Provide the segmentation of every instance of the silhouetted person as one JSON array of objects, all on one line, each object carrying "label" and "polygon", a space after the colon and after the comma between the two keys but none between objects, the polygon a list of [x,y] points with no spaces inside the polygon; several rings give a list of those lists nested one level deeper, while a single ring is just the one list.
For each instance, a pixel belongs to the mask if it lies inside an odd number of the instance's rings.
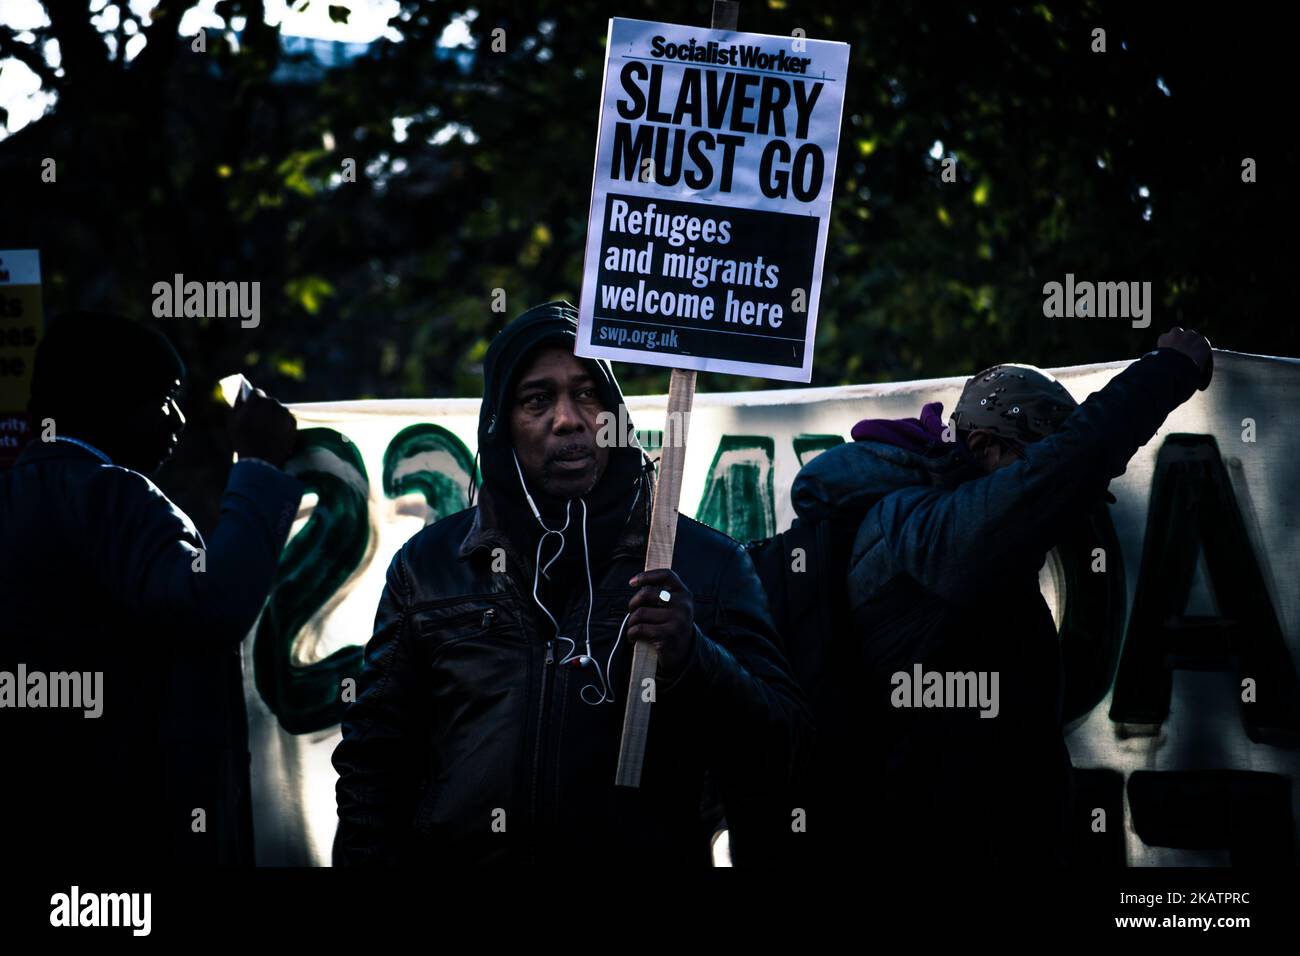
[{"label": "silhouetted person", "polygon": [[831,652],[825,679],[831,686],[814,716],[824,728],[817,818],[832,817],[837,828],[821,849],[867,866],[930,865],[980,866],[1012,862],[1049,865],[1066,863],[1071,811],[1071,768],[1061,729],[1062,682],[1058,632],[1037,580],[1048,551],[1107,494],[1107,485],[1201,382],[1211,355],[1208,342],[1195,332],[1175,329],[1159,337],[1156,349],[1130,365],[1079,406],[1056,379],[1028,365],[998,365],[968,379],[946,431],[938,402],[926,405],[918,419],[860,421],[852,430],[855,441],[825,451],[801,470],[792,487],[792,502],[801,519],[857,525],[846,581],[853,628]]},{"label": "silhouetted person", "polygon": [[163,863],[252,864],[252,843],[247,735],[239,645],[261,609],[302,492],[301,482],[280,470],[293,446],[297,426],[287,409],[258,391],[237,404],[230,427],[239,461],[231,470],[218,525],[206,543],[188,518],[147,478],[174,451],[185,423],[178,404],[185,368],[164,336],[120,317],[82,313],[53,322],[37,350],[30,405],[36,437],[0,479],[0,575],[5,595],[0,620],[0,734],[5,781],[0,790],[0,842],[12,869],[26,859],[44,867],[83,862],[115,868]]}]

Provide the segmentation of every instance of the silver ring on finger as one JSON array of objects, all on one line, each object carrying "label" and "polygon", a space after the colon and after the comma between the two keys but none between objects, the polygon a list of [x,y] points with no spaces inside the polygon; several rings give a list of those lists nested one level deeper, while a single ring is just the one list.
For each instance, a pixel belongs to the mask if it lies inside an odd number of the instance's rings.
[{"label": "silver ring on finger", "polygon": [[659,593],[658,597],[663,604],[668,604],[670,602],[672,594],[666,589],[662,589]]}]

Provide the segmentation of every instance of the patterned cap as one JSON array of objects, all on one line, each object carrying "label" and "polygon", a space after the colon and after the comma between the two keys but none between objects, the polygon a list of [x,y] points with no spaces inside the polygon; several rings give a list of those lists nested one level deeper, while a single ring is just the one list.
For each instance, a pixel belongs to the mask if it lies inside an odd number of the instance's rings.
[{"label": "patterned cap", "polygon": [[987,369],[968,379],[952,415],[952,423],[961,430],[985,429],[1001,437],[1024,443],[1031,443],[1054,433],[1078,405],[1063,385],[1049,374],[1033,366],[1014,364],[1002,364]]}]

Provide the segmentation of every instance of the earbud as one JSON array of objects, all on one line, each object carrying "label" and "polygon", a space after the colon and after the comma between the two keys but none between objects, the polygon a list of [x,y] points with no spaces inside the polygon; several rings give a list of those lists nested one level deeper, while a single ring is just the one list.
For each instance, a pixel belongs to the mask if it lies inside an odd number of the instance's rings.
[{"label": "earbud", "polygon": [[544,530],[551,530],[546,528],[539,511],[529,492],[527,484],[522,473],[521,467],[518,461],[517,454],[512,450],[512,457],[515,463],[524,495],[536,519],[542,526]]}]

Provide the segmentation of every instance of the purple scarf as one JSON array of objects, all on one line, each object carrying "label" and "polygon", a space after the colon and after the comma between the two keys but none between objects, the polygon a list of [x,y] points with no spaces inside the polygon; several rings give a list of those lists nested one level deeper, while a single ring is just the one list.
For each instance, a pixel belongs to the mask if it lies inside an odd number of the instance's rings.
[{"label": "purple scarf", "polygon": [[892,420],[882,419],[864,419],[853,426],[851,434],[854,441],[873,441],[885,443],[916,453],[923,453],[935,442],[940,442],[945,424],[942,417],[943,405],[937,401],[923,405],[919,419],[912,418]]}]

